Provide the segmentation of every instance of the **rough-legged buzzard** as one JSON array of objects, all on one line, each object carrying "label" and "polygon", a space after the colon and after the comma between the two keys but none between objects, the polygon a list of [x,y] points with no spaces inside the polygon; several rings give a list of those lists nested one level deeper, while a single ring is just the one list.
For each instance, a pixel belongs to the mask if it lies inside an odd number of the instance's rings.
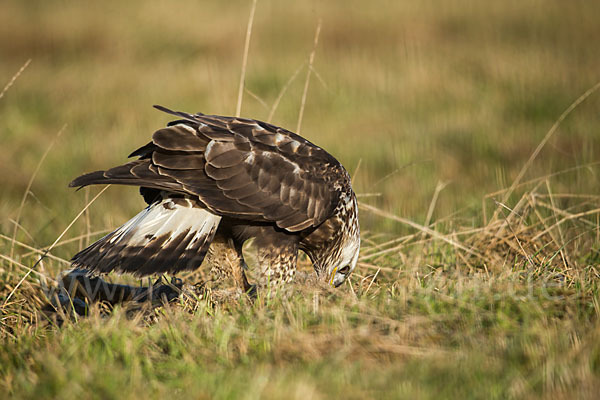
[{"label": "rough-legged buzzard", "polygon": [[338,161],[326,151],[294,133],[261,121],[239,118],[177,112],[156,105],[156,108],[179,118],[153,134],[152,141],[130,154],[139,159],[111,169],[89,173],[76,178],[69,186],[80,187],[95,184],[118,184],[139,186],[148,207],[122,226],[75,255],[72,260],[74,266],[101,273],[113,271],[126,272],[141,276],[157,273],[173,273],[199,268],[205,258],[220,272],[234,278],[238,285],[246,290],[250,287],[244,273],[246,266],[241,251],[244,241],[254,237],[260,268],[260,284],[290,282],[295,275],[298,250],[302,250],[309,256],[319,277],[335,286],[342,284],[356,266],[360,244],[357,202],[348,173]]}]

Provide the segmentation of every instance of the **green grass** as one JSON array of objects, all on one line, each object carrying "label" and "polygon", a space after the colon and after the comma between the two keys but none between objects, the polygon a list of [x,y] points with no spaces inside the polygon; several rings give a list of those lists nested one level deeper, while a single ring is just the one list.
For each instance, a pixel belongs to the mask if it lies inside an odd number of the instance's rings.
[{"label": "green grass", "polygon": [[[291,2],[259,0],[249,53],[246,87],[269,107],[245,93],[241,115],[264,120],[288,78],[309,58],[319,17],[322,27],[302,125],[302,135],[333,153],[353,175],[355,191],[360,195],[363,248],[359,265],[349,284],[335,290],[296,285],[289,296],[212,306],[191,299],[138,314],[116,309],[108,317],[96,310],[87,318],[68,318],[59,328],[46,318],[39,274],[52,279],[69,266],[64,261],[104,231],[125,222],[144,205],[136,189],[110,187],[72,227],[42,264],[19,284],[38,257],[20,244],[40,249],[51,245],[99,188],[74,193],[66,184],[78,174],[122,163],[131,150],[147,142],[152,132],[169,120],[150,105],[217,114],[234,114],[247,19],[251,2],[103,2],[6,1],[0,5],[0,87],[29,59],[33,60],[0,100],[0,188],[0,233],[11,239],[22,197],[42,157],[62,127],[66,125],[35,176],[20,217],[14,249],[10,240],[0,239],[0,255],[14,258],[21,266],[0,258],[0,391],[16,398],[127,398],[172,396],[178,398],[594,398],[600,383],[600,259],[599,216],[600,93],[593,93],[570,113],[527,168],[520,184],[504,202],[506,192],[563,111],[600,79],[598,4],[586,1],[420,2],[376,1]],[[296,127],[306,72],[305,66],[286,91],[271,122],[292,129]],[[429,226],[435,233],[406,224],[406,220]],[[112,277],[118,281],[136,282],[127,277]],[[436,195],[438,182],[446,184]]]}]

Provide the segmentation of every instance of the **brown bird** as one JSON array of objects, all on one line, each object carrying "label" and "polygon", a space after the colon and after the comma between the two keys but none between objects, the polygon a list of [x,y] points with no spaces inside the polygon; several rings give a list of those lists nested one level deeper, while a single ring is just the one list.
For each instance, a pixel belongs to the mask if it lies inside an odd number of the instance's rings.
[{"label": "brown bird", "polygon": [[318,277],[335,286],[341,285],[355,268],[360,248],[360,237],[357,202],[348,173],[336,159],[324,150],[298,135],[277,126],[251,119],[177,112],[156,105],[155,108],[180,118],[152,134],[152,141],[133,152],[130,157],[138,156],[137,160],[103,171],[97,171],[80,176],[70,183],[71,188],[96,184],[118,184],[138,186],[148,206],[131,220],[72,257],[73,266],[100,273],[127,272],[140,276],[198,269],[206,257],[215,273],[231,277],[247,291],[250,287],[243,271],[247,268],[241,250],[246,239],[254,238],[260,267],[260,285],[288,282],[294,279],[299,249],[310,257]]}]

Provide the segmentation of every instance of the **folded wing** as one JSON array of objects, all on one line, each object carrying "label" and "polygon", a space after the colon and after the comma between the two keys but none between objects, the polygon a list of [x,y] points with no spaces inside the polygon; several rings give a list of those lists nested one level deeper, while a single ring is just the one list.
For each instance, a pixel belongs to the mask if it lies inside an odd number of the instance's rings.
[{"label": "folded wing", "polygon": [[161,107],[157,108],[182,118],[155,132],[151,142],[131,154],[139,160],[105,171],[99,171],[84,175],[74,180],[70,186],[111,183],[132,185],[196,196],[201,205],[217,215],[256,221],[274,222],[281,228],[294,232],[317,226],[331,216],[339,200],[341,192],[350,185],[348,174],[340,164],[327,152],[296,134],[263,122],[246,119],[174,112]]}]

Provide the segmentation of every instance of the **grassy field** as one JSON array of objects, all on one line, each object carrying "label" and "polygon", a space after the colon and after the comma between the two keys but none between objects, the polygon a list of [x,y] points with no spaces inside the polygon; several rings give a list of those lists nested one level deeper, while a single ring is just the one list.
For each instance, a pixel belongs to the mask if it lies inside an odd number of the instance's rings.
[{"label": "grassy field", "polygon": [[[45,303],[42,281],[52,282],[76,251],[137,213],[145,204],[134,188],[110,187],[69,227],[70,223],[102,188],[73,192],[66,184],[80,173],[116,165],[169,120],[150,105],[231,116],[236,110],[246,30],[252,1],[69,2],[8,0],[0,3],[0,90],[0,155],[0,392],[16,398],[370,398],[597,398],[600,388],[600,131],[600,46],[600,3],[587,1],[511,0],[500,2],[460,1],[258,1],[250,43],[241,114],[296,130],[317,26],[322,20],[303,113],[301,134],[334,154],[351,173],[360,202],[363,245],[359,264],[349,283],[336,290],[297,284],[289,295],[216,305],[208,299],[188,299],[135,314],[118,308],[107,316],[95,307],[88,318],[69,318],[59,327],[42,312]],[[40,252],[54,244],[49,257],[36,265]],[[113,276],[115,282],[136,282],[127,276]]]}]

